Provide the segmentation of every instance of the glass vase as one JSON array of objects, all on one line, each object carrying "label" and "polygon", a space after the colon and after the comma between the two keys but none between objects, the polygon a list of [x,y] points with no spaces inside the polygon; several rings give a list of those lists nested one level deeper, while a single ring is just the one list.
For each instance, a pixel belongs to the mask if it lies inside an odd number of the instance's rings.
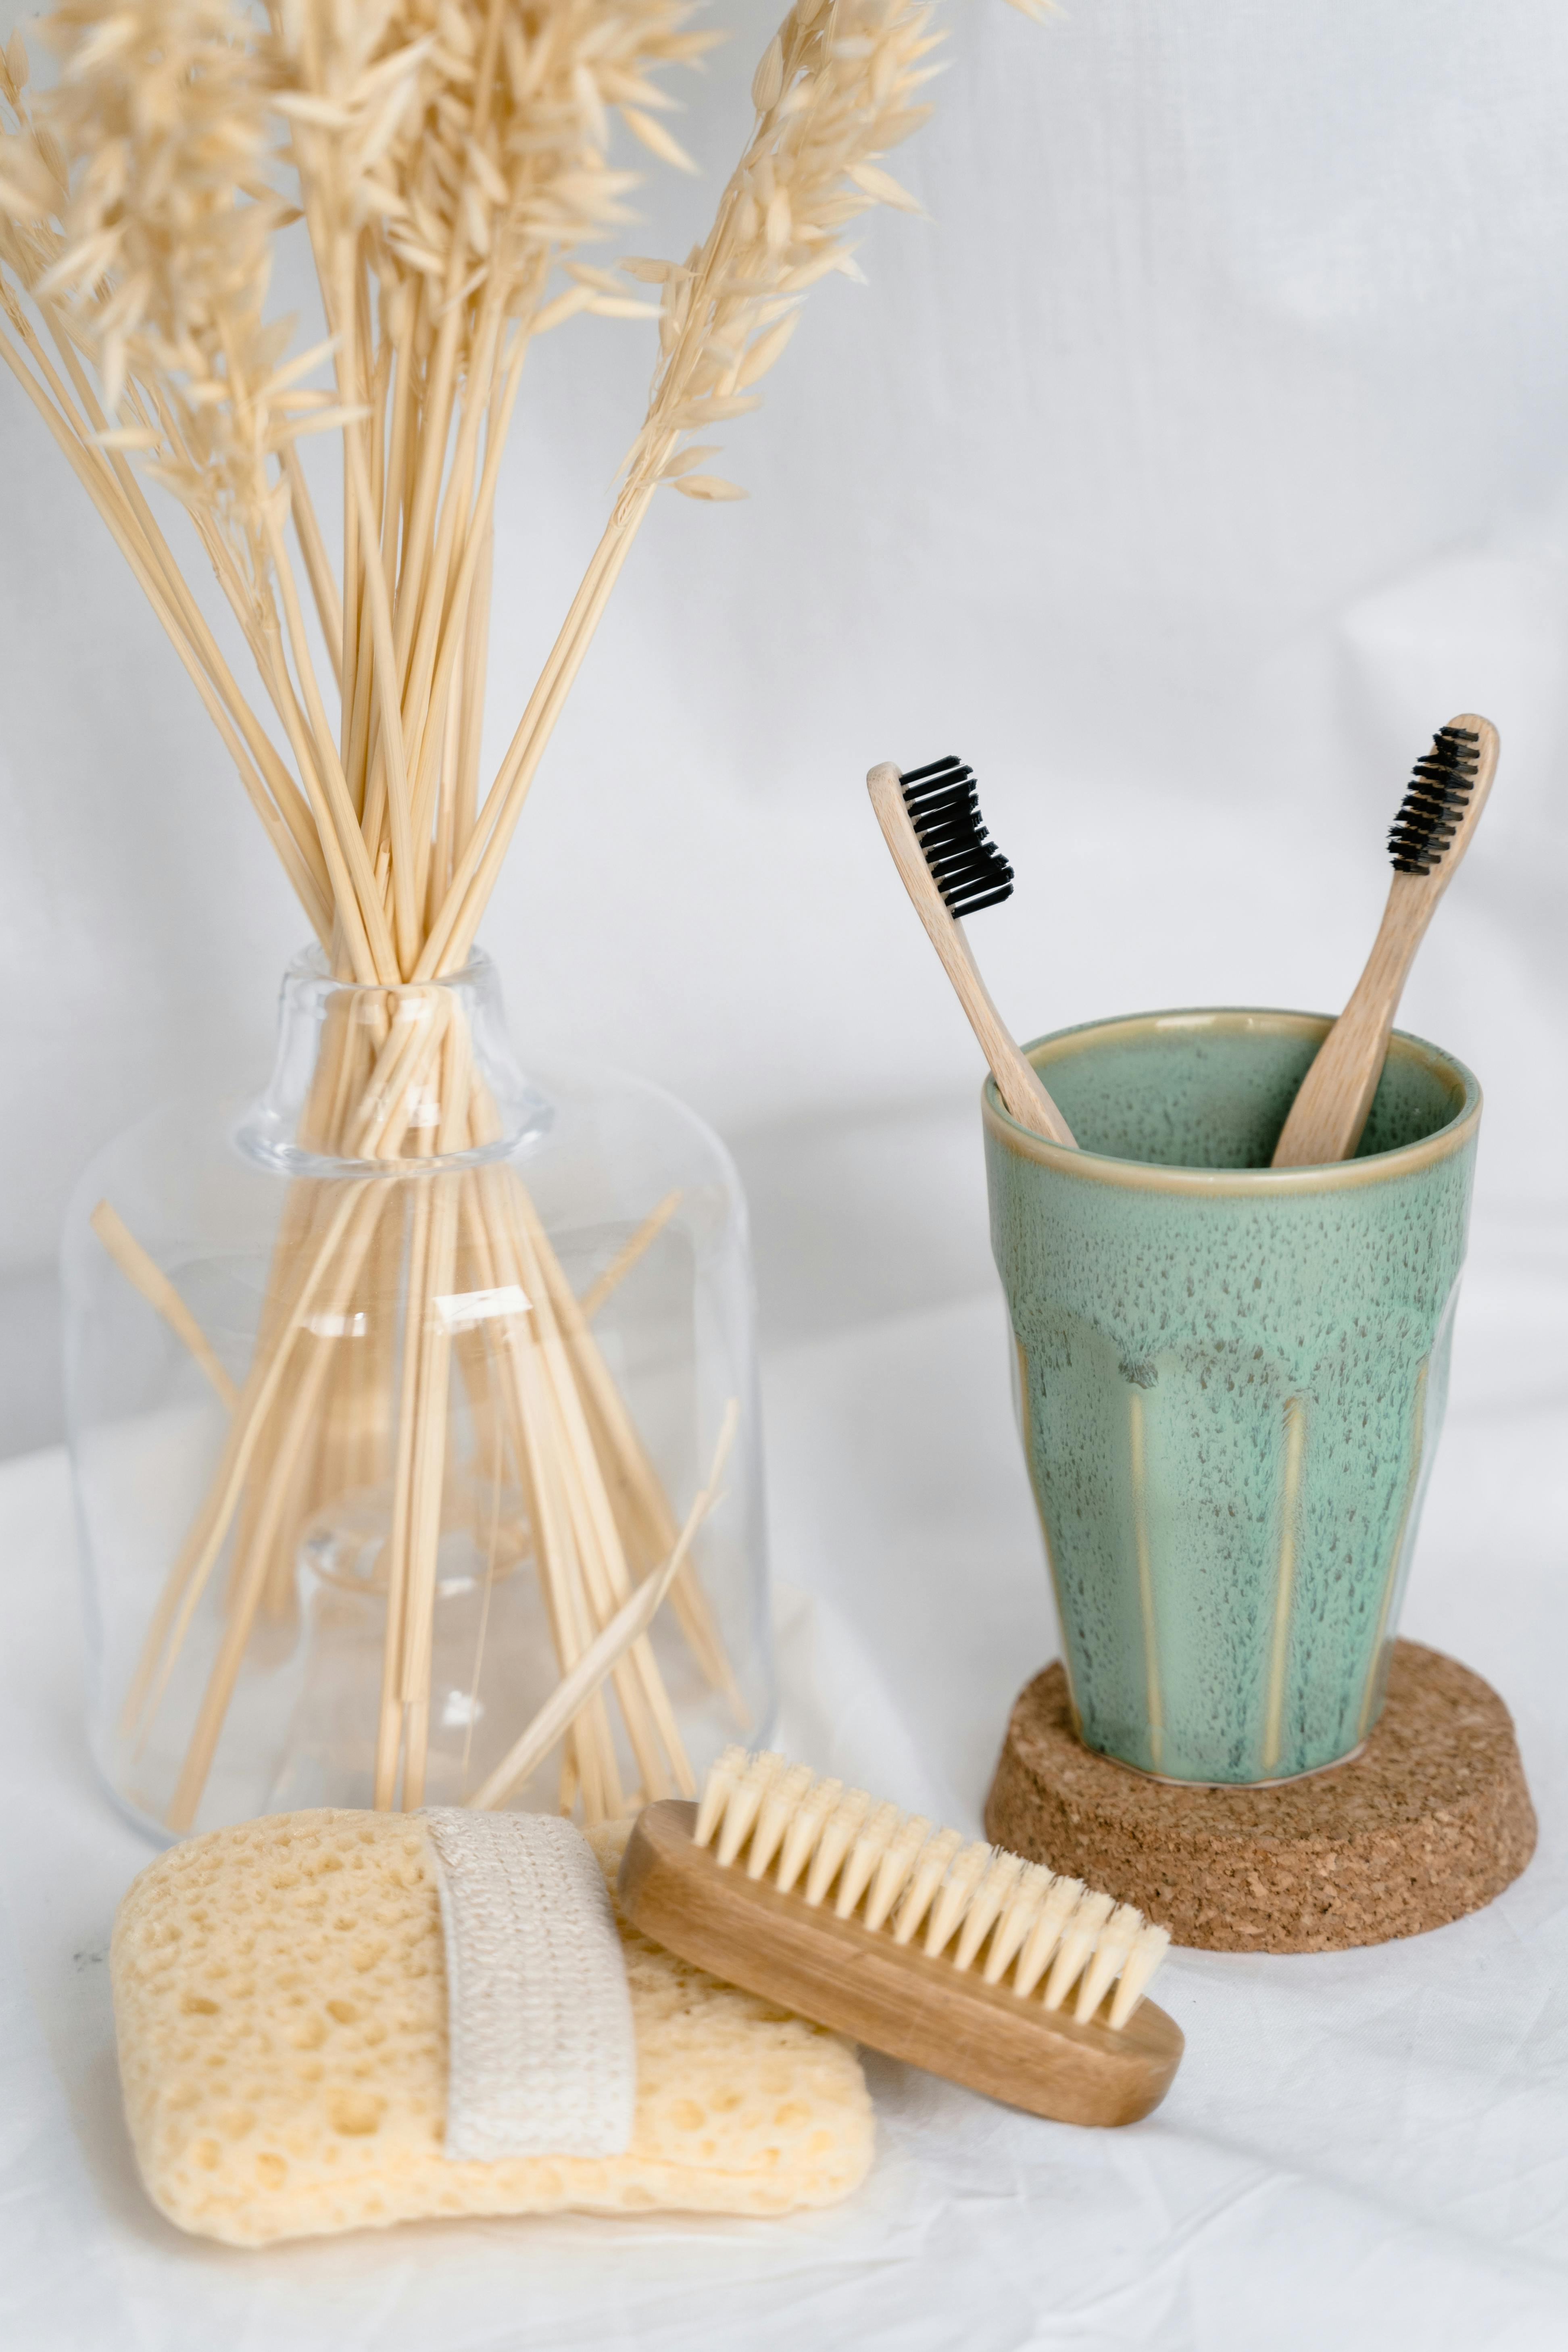
[{"label": "glass vase", "polygon": [[743,1198],[729,1155],[695,1115],[656,1088],[615,1076],[525,1078],[511,1051],[495,967],[480,953],[451,979],[393,988],[343,984],[312,950],[285,974],[276,1066],[267,1092],[237,1111],[187,1099],[154,1109],[96,1157],[74,1195],[63,1246],[68,1412],[89,1626],[90,1739],[98,1769],[120,1807],[163,1839],[293,1807],[514,1804],[608,1819],[659,1794],[686,1793],[725,1740],[765,1738],[773,1708],[752,1284]]}]

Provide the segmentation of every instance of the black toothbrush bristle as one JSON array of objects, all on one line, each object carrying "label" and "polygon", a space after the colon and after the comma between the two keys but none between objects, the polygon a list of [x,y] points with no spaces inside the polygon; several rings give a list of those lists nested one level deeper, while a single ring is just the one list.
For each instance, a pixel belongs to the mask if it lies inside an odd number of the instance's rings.
[{"label": "black toothbrush bristle", "polygon": [[900,776],[903,799],[931,875],[950,912],[957,919],[1003,902],[1013,894],[1014,870],[989,835],[980,817],[975,781],[969,768],[952,755]]},{"label": "black toothbrush bristle", "polygon": [[1431,751],[1416,762],[1411,782],[1389,835],[1389,850],[1395,873],[1429,875],[1442,860],[1468,804],[1479,769],[1479,738],[1474,730],[1443,726],[1435,736]]}]

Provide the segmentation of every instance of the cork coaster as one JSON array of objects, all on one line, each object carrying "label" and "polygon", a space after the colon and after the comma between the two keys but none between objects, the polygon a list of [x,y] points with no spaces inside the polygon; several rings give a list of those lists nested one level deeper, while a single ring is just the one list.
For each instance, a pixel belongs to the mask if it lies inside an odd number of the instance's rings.
[{"label": "cork coaster", "polygon": [[1329,1771],[1265,1788],[1183,1787],[1145,1778],[1083,1748],[1073,1730],[1063,1667],[1055,1663],[1028,1683],[1015,1706],[984,1813],[993,1842],[1113,1891],[1170,1927],[1176,1943],[1216,1950],[1321,1951],[1368,1945],[1423,1932],[1483,1907],[1524,1870],[1535,1846],[1537,1828],[1508,1710],[1485,1681],[1452,1659],[1412,1642],[1395,1643],[1384,1712],[1360,1753]]}]

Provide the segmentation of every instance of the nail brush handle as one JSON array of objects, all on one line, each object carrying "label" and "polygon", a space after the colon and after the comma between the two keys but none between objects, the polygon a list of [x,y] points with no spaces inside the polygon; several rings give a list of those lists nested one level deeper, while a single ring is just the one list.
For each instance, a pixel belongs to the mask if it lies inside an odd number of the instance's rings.
[{"label": "nail brush handle", "polygon": [[693,1843],[696,1805],[667,1799],[643,1810],[624,1855],[617,1891],[631,1924],[673,1952],[744,1989],[865,2043],[1029,2112],[1068,2123],[1110,2126],[1139,2120],[1163,2099],[1183,2054],[1185,2037],[1166,2012],[1146,1999],[1116,2032],[1095,2018],[1084,2022],[921,1949],[785,1892]]}]

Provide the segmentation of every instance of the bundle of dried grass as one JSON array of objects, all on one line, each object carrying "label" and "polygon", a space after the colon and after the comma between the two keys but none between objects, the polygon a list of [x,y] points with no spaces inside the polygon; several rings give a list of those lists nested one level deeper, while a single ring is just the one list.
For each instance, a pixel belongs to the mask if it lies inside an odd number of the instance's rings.
[{"label": "bundle of dried grass", "polygon": [[[693,1785],[637,1595],[657,1577],[711,1681],[729,1670],[669,1504],[521,1181],[504,1164],[473,1164],[498,1138],[496,1113],[444,977],[462,969],[534,774],[638,526],[661,482],[699,499],[741,495],[706,470],[699,435],[754,407],[810,286],[832,269],[858,275],[843,232],[871,204],[912,205],[880,160],[924,118],[931,12],[910,0],[798,0],[757,68],[754,130],[706,240],[681,264],[630,260],[631,278],[661,289],[657,308],[580,253],[623,221],[633,176],[609,160],[615,122],[670,165],[689,163],[665,125],[661,70],[697,60],[715,36],[690,28],[688,0],[61,0],[43,27],[61,63],[57,88],[35,99],[19,37],[0,62],[0,352],[95,503],[201,695],[337,976],[382,994],[375,1018],[328,1022],[305,1127],[323,1163],[429,1173],[391,1185],[371,1175],[294,1185],[278,1240],[267,1312],[216,1480],[163,1590],[127,1717],[149,1720],[226,1550],[225,1628],[167,1820],[193,1824],[245,1654],[259,1621],[289,1606],[300,1528],[342,1486],[384,1477],[390,1496],[374,1801],[418,1805],[426,1789],[432,1616],[453,1369],[464,1383],[490,1471],[523,1494],[569,1713],[558,1799],[597,1820],[624,1808],[611,1695],[646,1797]],[[580,313],[658,318],[661,357],[607,527],[488,793],[478,777],[495,503],[501,457],[531,341]],[[142,474],[181,502],[246,639],[261,693],[242,691],[152,509]],[[291,357],[292,323],[267,313],[275,239],[302,217],[321,288],[326,339]],[[295,445],[328,429],[343,442],[341,555],[330,552]],[[466,1286],[521,1297],[508,1347],[477,1346],[437,1309]],[[523,1726],[512,1770],[478,1794],[499,1802],[538,1758]],[[353,1324],[375,1345],[333,1352],[318,1335]],[[328,649],[329,678],[314,656],[301,571]]]}]

